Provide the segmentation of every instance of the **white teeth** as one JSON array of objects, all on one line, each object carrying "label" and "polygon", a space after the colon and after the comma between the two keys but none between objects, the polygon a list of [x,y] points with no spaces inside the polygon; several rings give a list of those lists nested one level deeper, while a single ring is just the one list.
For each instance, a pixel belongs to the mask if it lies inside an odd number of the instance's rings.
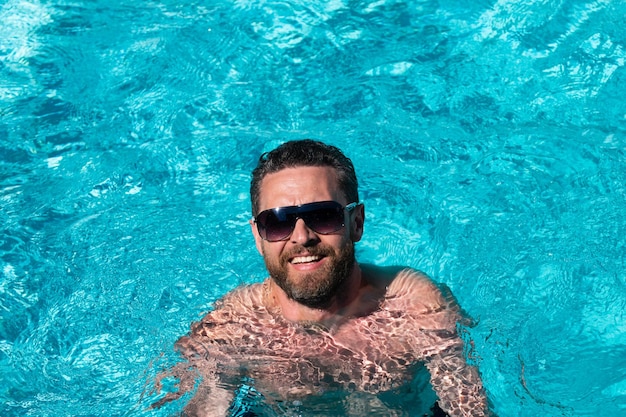
[{"label": "white teeth", "polygon": [[304,263],[317,261],[318,260],[321,258],[317,256],[303,256],[301,257],[296,257],[291,260],[291,263],[294,264]]}]

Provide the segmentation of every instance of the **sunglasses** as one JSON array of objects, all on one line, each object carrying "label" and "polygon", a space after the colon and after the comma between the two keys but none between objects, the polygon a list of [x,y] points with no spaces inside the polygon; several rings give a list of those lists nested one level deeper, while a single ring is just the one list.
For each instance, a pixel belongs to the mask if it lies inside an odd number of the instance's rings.
[{"label": "sunglasses", "polygon": [[308,228],[319,234],[329,234],[337,231],[341,229],[345,226],[344,217],[344,210],[350,212],[359,204],[355,202],[342,207],[340,203],[333,201],[323,201],[294,206],[278,207],[262,211],[254,218],[258,232],[262,239],[272,242],[287,240],[292,234],[298,219],[302,219]]}]

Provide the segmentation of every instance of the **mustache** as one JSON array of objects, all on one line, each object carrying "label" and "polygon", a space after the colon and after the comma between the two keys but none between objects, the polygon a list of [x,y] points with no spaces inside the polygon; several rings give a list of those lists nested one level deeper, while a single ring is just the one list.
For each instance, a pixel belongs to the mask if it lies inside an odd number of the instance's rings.
[{"label": "mustache", "polygon": [[281,262],[288,262],[292,258],[304,254],[313,256],[317,256],[324,257],[334,255],[333,249],[327,246],[319,245],[310,247],[306,247],[301,245],[296,247],[291,248],[289,251],[285,252],[281,255]]}]

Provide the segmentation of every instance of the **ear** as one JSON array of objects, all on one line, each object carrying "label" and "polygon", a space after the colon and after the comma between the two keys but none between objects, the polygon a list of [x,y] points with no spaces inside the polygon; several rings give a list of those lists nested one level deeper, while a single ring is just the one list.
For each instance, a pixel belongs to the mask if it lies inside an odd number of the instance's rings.
[{"label": "ear", "polygon": [[250,219],[249,222],[251,229],[255,242],[256,247],[259,253],[263,256],[262,243],[262,239],[258,233],[258,230],[256,225],[254,221],[254,219]]},{"label": "ear", "polygon": [[351,225],[350,229],[351,239],[354,243],[360,241],[364,230],[364,221],[365,217],[363,204],[358,204],[355,208],[351,215]]}]

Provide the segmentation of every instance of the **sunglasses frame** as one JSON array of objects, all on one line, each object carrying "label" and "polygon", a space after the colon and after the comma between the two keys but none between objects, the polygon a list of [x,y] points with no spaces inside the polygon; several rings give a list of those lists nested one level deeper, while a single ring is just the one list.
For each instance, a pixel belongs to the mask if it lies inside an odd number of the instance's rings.
[{"label": "sunglasses frame", "polygon": [[[341,209],[344,214],[346,210],[349,213],[362,203],[355,202],[350,203],[343,207],[338,201],[325,201],[313,202],[295,206],[284,206],[272,208],[262,211],[252,219],[256,224],[258,233],[261,238],[269,242],[275,242],[288,240],[294,230],[298,219],[302,219],[308,228],[318,234],[327,235],[338,231],[345,227],[345,217],[342,221],[339,227],[331,231],[325,232],[321,232],[310,226],[305,218],[307,213],[314,212],[321,209],[333,209],[331,208]],[[269,212],[273,212],[274,216],[278,218],[285,218],[284,223],[288,220],[292,220],[291,228],[288,234],[278,239],[267,239],[267,225],[258,220],[261,216]],[[312,206],[319,206],[321,207],[311,209]],[[294,215],[296,216],[292,219],[290,217]]]}]

